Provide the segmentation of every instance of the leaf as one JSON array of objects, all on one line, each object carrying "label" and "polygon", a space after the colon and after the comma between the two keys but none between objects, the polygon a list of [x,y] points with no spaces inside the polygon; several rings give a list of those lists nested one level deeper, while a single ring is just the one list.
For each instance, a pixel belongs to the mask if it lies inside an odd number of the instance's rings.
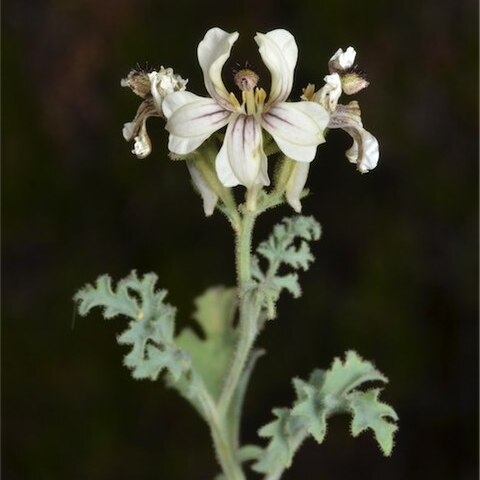
[{"label": "leaf", "polygon": [[189,367],[190,361],[188,356],[174,344],[174,323],[176,310],[170,305],[164,302],[167,292],[163,290],[154,290],[157,277],[154,273],[146,274],[140,279],[134,270],[130,275],[118,282],[116,290],[112,288],[111,279],[108,275],[100,276],[94,285],[87,285],[76,294],[74,299],[78,304],[78,311],[83,317],[92,309],[96,307],[103,307],[103,315],[107,320],[121,314],[132,319],[124,332],[117,337],[118,344],[131,345],[131,350],[124,358],[124,364],[132,370],[132,376],[137,379],[148,378],[155,380],[163,370],[168,370],[172,377],[177,380]]},{"label": "leaf", "polygon": [[387,382],[387,378],[369,362],[364,360],[352,351],[348,351],[344,362],[337,357],[329,370],[314,370],[307,381],[296,378],[293,382],[296,398],[291,408],[276,409],[272,412],[278,418],[261,429],[258,434],[270,438],[270,442],[260,455],[257,462],[253,467],[256,471],[270,474],[289,467],[296,449],[310,433],[319,444],[324,440],[327,429],[327,422],[330,416],[337,413],[351,413],[353,417],[351,425],[351,433],[355,437],[366,429],[372,429],[384,455],[390,455],[393,445],[393,436],[398,427],[393,422],[399,419],[392,407],[377,400],[381,389],[371,389],[364,392],[357,389],[366,382],[376,381]]},{"label": "leaf", "polygon": [[286,467],[290,466],[293,456],[293,433],[291,430],[291,413],[289,408],[278,408],[273,410],[273,413],[277,418],[260,429],[258,433],[260,437],[270,438],[269,444],[258,457],[257,462],[252,465],[253,470],[263,473],[268,473],[274,470],[278,465],[282,465]]},{"label": "leaf", "polygon": [[328,395],[332,397],[339,397],[343,394],[347,393],[361,384],[368,381],[377,381],[388,382],[388,380],[382,373],[375,369],[372,363],[364,360],[354,351],[348,351],[344,363],[339,357],[335,358],[331,368],[325,373],[324,382],[321,389]]},{"label": "leaf", "polygon": [[214,399],[218,397],[236,345],[237,334],[233,326],[233,322],[237,307],[236,291],[232,288],[217,287],[209,289],[195,301],[196,310],[193,316],[201,328],[206,338],[200,338],[191,328],[184,329],[176,339],[177,344],[190,354],[195,369],[198,373]]},{"label": "leaf", "polygon": [[249,461],[256,460],[259,456],[263,450],[259,445],[248,444],[243,446],[238,450],[237,457],[240,463],[248,462]]},{"label": "leaf", "polygon": [[349,404],[353,413],[353,417],[351,425],[351,434],[355,437],[368,428],[373,429],[376,440],[385,456],[390,456],[393,446],[393,436],[398,427],[388,419],[395,421],[398,420],[398,416],[391,406],[378,400],[381,389],[371,389],[365,392],[358,391],[352,392],[349,396]]},{"label": "leaf", "polygon": [[[262,271],[258,257],[253,256],[252,265],[252,275],[257,284],[257,290],[260,295],[268,319],[273,319],[276,315],[275,305],[282,291],[286,290],[295,298],[301,297],[301,290],[296,272],[279,274],[282,265],[295,270],[307,270],[314,259],[307,242],[313,240],[319,240],[321,231],[320,226],[313,217],[296,216],[289,218],[285,218],[275,226],[273,232],[267,240],[260,243],[256,253],[267,261],[268,267],[266,271]],[[296,244],[299,239],[300,243]]]}]

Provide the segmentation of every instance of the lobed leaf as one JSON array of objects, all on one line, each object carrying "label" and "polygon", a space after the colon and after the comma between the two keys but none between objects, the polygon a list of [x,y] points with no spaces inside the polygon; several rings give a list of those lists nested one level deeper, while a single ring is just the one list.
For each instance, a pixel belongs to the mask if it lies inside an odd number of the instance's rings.
[{"label": "lobed leaf", "polygon": [[399,418],[391,406],[378,400],[380,389],[371,389],[364,391],[356,389],[366,382],[375,381],[388,382],[387,378],[369,362],[364,360],[352,351],[348,351],[344,361],[336,358],[328,371],[316,370],[312,372],[308,381],[293,379],[296,398],[291,408],[276,409],[273,411],[277,419],[260,429],[258,434],[271,439],[252,468],[259,472],[270,474],[289,467],[296,449],[308,435],[312,435],[319,444],[324,440],[327,429],[327,422],[330,416],[337,413],[352,413],[351,433],[355,437],[366,429],[371,429],[384,455],[390,455],[393,445],[393,436],[397,428],[394,422]]},{"label": "lobed leaf", "polygon": [[118,282],[116,290],[112,286],[111,278],[107,275],[100,276],[94,285],[88,285],[78,291],[74,298],[77,303],[80,315],[84,316],[97,306],[103,308],[103,315],[107,320],[118,315],[123,315],[131,319],[125,331],[117,337],[118,344],[131,345],[131,350],[124,358],[124,364],[132,370],[132,377],[139,379],[148,378],[155,380],[163,370],[167,370],[174,379],[178,380],[184,371],[188,370],[190,363],[189,357],[174,344],[174,325],[176,309],[164,301],[167,293],[165,290],[154,290],[157,277],[154,273],[146,274],[140,279],[134,270],[130,275]]},{"label": "lobed leaf", "polygon": [[252,262],[252,276],[256,282],[257,289],[268,318],[272,320],[276,315],[276,303],[282,291],[287,290],[295,299],[301,296],[301,290],[296,272],[280,273],[280,269],[285,266],[295,270],[307,270],[314,259],[307,241],[319,240],[321,231],[318,222],[312,217],[296,216],[289,218],[285,218],[275,226],[273,232],[268,239],[260,243],[257,249],[257,254],[265,259],[268,265],[266,270],[262,271],[258,257],[254,256]]}]

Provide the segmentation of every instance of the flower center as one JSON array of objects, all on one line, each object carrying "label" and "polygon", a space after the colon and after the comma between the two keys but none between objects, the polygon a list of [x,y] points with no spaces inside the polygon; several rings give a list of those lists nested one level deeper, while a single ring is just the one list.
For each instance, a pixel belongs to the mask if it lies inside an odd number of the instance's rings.
[{"label": "flower center", "polygon": [[235,73],[234,78],[235,83],[242,92],[242,107],[247,115],[255,115],[262,112],[266,96],[266,92],[262,89],[257,87],[259,76],[253,71],[247,68],[244,68]]}]

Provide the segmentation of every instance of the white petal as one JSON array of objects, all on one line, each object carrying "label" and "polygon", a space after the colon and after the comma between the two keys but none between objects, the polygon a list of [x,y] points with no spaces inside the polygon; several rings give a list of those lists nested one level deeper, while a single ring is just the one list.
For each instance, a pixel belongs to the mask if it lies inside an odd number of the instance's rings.
[{"label": "white petal", "polygon": [[353,144],[351,148],[346,151],[346,156],[351,163],[357,164],[357,168],[360,172],[365,173],[376,167],[379,157],[379,145],[377,140],[371,133],[364,129],[361,119],[361,112],[357,101],[353,101],[346,105],[338,105],[336,110],[332,115],[329,124],[329,128],[341,128],[351,135],[353,139]]},{"label": "white petal", "polygon": [[329,115],[327,111],[317,103],[306,101],[300,102],[282,103],[273,107],[266,113],[262,116],[262,125],[272,136],[284,154],[293,159],[298,161],[311,162],[315,156],[317,146],[325,141],[323,134],[329,120]]},{"label": "white petal", "polygon": [[344,71],[352,67],[354,63],[356,55],[356,50],[351,46],[346,49],[345,53],[340,47],[335,54],[329,59],[329,69],[330,73]]},{"label": "white petal", "polygon": [[159,116],[159,115],[152,101],[148,100],[144,100],[140,105],[133,120],[133,121],[125,123],[122,130],[123,137],[128,141],[133,140],[135,136],[137,136],[142,126],[145,123],[146,119],[152,116]]},{"label": "white petal", "polygon": [[124,124],[122,131],[122,134],[125,140],[128,141],[132,140],[134,138],[136,129],[136,123],[137,122],[133,121],[132,122],[128,122]]},{"label": "white petal", "polygon": [[230,55],[231,48],[239,36],[238,32],[229,33],[217,27],[209,30],[205,35],[204,39],[199,43],[197,51],[198,59],[204,75],[204,80],[206,88],[211,97],[219,103],[225,108],[232,109],[229,99],[229,95],[222,81],[221,74],[223,66]]},{"label": "white petal", "polygon": [[317,102],[330,112],[332,112],[336,109],[338,101],[342,93],[342,84],[341,79],[338,73],[334,73],[324,77],[325,85],[312,96],[312,101]]},{"label": "white petal", "polygon": [[138,158],[142,159],[146,157],[150,154],[152,149],[151,142],[146,129],[146,118],[139,132],[138,136],[136,136],[134,140],[135,140],[134,147],[132,151]]},{"label": "white petal", "polygon": [[192,178],[193,182],[198,190],[203,200],[203,206],[206,217],[212,215],[218,200],[218,195],[213,191],[205,180],[193,161],[187,159],[186,163]]},{"label": "white petal", "polygon": [[194,150],[216,131],[226,125],[231,114],[230,112],[225,110],[212,99],[200,97],[189,92],[181,91],[167,96],[163,102],[163,110],[168,120],[165,128],[170,133],[169,142],[169,149],[173,152],[179,154],[187,154]]},{"label": "white petal", "polygon": [[352,137],[354,141],[352,147],[346,151],[346,158],[352,163],[357,164],[357,169],[362,173],[366,173],[377,166],[379,158],[379,145],[377,140],[371,133],[364,129],[344,128]]},{"label": "white petal", "polygon": [[233,186],[241,184],[249,188],[259,184],[265,185],[269,184],[267,169],[267,158],[263,150],[262,131],[255,117],[241,114],[234,114],[231,119],[227,128],[224,142],[216,160],[216,164],[217,174],[221,182],[226,186]]},{"label": "white petal", "polygon": [[138,158],[144,158],[150,154],[152,149],[151,142],[146,129],[146,120],[152,116],[160,116],[151,100],[144,100],[139,107],[133,121],[125,123],[122,130],[123,137],[128,141],[134,140],[134,147],[132,151]]},{"label": "white petal", "polygon": [[218,178],[222,184],[226,187],[232,187],[236,186],[240,184],[240,182],[235,175],[230,164],[228,153],[227,145],[225,141],[224,141],[217,155],[215,162],[215,166]]},{"label": "white petal", "polygon": [[206,97],[201,97],[193,93],[186,91],[182,91],[180,92],[175,92],[167,96],[164,100],[162,105],[162,109],[164,114],[167,119],[170,118],[173,113],[180,108],[185,105]]},{"label": "white petal", "polygon": [[285,101],[288,97],[291,91],[293,83],[293,76],[298,54],[298,47],[292,34],[285,30],[281,29],[277,29],[265,34],[257,33],[255,40],[259,47],[260,54],[271,75],[271,87],[267,107],[276,103]]},{"label": "white petal", "polygon": [[300,213],[302,208],[300,201],[300,197],[306,183],[308,176],[310,165],[310,163],[302,162],[295,162],[293,169],[287,184],[286,193],[286,197],[288,202],[297,213]]}]

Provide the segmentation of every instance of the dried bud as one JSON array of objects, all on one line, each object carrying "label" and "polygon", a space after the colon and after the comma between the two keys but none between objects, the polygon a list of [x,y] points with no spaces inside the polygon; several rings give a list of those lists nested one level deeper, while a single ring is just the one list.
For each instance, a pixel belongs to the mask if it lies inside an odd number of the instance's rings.
[{"label": "dried bud", "polygon": [[143,98],[150,94],[151,88],[151,82],[149,76],[149,74],[143,71],[131,70],[127,77],[121,80],[121,87],[130,87],[133,92],[137,95]]},{"label": "dried bud", "polygon": [[349,95],[355,94],[367,87],[368,87],[369,83],[366,79],[364,74],[360,72],[354,71],[349,72],[341,76],[341,80],[343,92]]}]

